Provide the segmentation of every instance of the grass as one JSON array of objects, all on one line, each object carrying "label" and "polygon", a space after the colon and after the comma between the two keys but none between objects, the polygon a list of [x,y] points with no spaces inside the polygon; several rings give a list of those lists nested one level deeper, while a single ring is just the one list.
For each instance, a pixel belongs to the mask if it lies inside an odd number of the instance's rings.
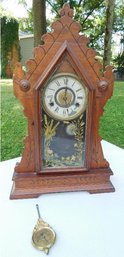
[{"label": "grass", "polygon": [[[23,114],[23,108],[19,102],[13,94],[12,84],[12,80],[1,80],[1,100],[2,98],[1,107],[1,114],[2,112],[1,121],[1,138],[2,136],[1,145],[1,160],[5,160],[21,156],[22,152],[24,146],[23,141],[27,132],[27,120]],[[105,140],[118,146],[124,149],[124,82],[115,82],[114,92],[113,96],[107,103],[104,110],[104,113],[100,121],[100,129],[99,129],[101,137]]]},{"label": "grass", "polygon": [[13,96],[12,80],[2,80],[1,93],[1,121],[2,126],[1,127],[1,160],[5,160],[20,156],[22,154],[23,146],[23,140],[27,132],[26,133],[27,129],[26,119],[23,114],[23,109],[21,105],[14,95]]},{"label": "grass", "polygon": [[100,127],[99,132],[103,139],[122,148],[124,148],[124,82],[115,82],[114,86],[114,90],[112,98],[109,100],[105,106],[103,115],[101,118],[100,123]]}]

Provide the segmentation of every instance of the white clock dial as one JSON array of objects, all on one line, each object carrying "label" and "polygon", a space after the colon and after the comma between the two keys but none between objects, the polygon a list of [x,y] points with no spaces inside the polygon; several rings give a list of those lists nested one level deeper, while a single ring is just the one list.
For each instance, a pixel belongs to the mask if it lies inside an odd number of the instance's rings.
[{"label": "white clock dial", "polygon": [[51,79],[45,87],[44,89],[43,98],[43,107],[47,114],[59,120],[72,120],[80,115],[86,108],[87,96],[86,92],[86,88],[81,81],[79,81],[77,77],[75,75],[71,74],[66,74],[62,73],[55,76]]}]

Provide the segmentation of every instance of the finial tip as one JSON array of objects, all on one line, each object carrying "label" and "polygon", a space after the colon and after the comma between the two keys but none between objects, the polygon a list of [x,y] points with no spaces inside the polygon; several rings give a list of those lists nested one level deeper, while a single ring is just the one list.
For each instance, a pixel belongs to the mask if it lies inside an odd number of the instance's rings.
[{"label": "finial tip", "polygon": [[67,3],[65,3],[60,11],[60,15],[63,16],[67,16],[72,17],[73,15],[73,9],[71,9],[69,4]]}]

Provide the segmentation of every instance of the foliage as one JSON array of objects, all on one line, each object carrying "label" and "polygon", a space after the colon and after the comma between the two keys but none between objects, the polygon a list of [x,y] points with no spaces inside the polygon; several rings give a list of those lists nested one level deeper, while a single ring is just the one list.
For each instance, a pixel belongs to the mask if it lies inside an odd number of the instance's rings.
[{"label": "foliage", "polygon": [[[95,48],[100,55],[103,56],[104,34],[105,30],[106,16],[106,12],[107,2],[109,1],[101,0],[91,0],[93,1],[85,0],[46,0],[46,6],[49,7],[50,5],[54,17],[57,18],[59,17],[59,11],[64,3],[68,2],[70,5],[74,10],[74,14],[75,14],[74,18],[80,22],[81,26],[81,31],[86,33],[85,34],[90,38],[90,46]],[[123,20],[124,14],[124,7],[123,0],[116,0],[114,15],[113,33],[120,32],[118,33],[123,35],[122,36],[123,38],[124,24]],[[26,0],[18,0],[19,2],[20,3],[24,5],[27,10],[29,17],[21,21],[20,19],[20,29],[23,31],[29,32],[33,33],[33,22],[32,11],[27,7]],[[49,30],[49,25],[51,21],[52,20],[47,20],[47,30]]]},{"label": "foliage", "polygon": [[104,41],[104,49],[103,64],[103,68],[105,71],[105,67],[111,63],[111,59],[112,55],[111,48],[112,37],[113,25],[114,12],[115,6],[115,0],[109,0],[108,2],[107,0],[106,16],[105,32]]},{"label": "foliage", "polygon": [[[85,34],[90,38],[90,46],[95,48],[100,55],[103,56],[104,34],[105,30],[106,16],[106,11],[107,1],[103,0],[91,0],[93,1],[85,0],[46,0],[46,6],[48,7],[50,6],[54,17],[57,18],[59,17],[59,11],[63,5],[64,3],[68,2],[70,5],[74,10],[74,18],[80,22],[81,26],[81,31],[86,33]],[[124,9],[123,0],[116,0],[115,10],[114,15],[114,19],[113,32],[117,32],[118,31],[123,34],[124,28],[123,18],[124,16]],[[32,11],[27,8],[27,5],[25,0],[19,0],[20,3],[24,5],[28,12],[29,16],[30,17],[25,19],[21,21],[20,22],[20,30],[28,32],[29,30],[32,34],[33,30],[33,22]],[[47,20],[47,30],[49,30],[49,25],[51,21],[52,20]]]},{"label": "foliage", "polygon": [[[104,35],[105,31],[106,17],[106,12],[107,2],[109,1],[101,0],[91,0],[93,1],[85,0],[78,0],[80,1],[74,0],[57,0],[55,1],[49,0],[46,1],[52,6],[52,10],[56,15],[57,18],[59,16],[58,11],[62,6],[67,1],[74,10],[75,16],[74,18],[80,22],[81,26],[81,31],[86,33],[85,34],[90,38],[90,46],[95,48],[99,54],[103,56]],[[118,31],[123,34],[124,28],[124,24],[123,20],[124,14],[124,7],[123,0],[116,0],[116,3],[114,11],[114,17],[113,32],[117,32]]]},{"label": "foliage", "polygon": [[[74,19],[78,20],[80,22],[81,26],[81,31],[85,32],[86,35],[90,37],[90,46],[96,48],[97,48],[98,51],[102,49],[103,43],[104,32],[105,22],[105,1],[103,0],[93,0],[91,1],[87,0],[83,1],[71,0],[70,1],[64,0],[55,0],[57,1],[50,0],[46,0],[46,4],[50,6],[51,6],[53,15],[57,18],[59,17],[59,11],[57,10],[60,10],[64,3],[69,2],[70,6],[70,7],[74,9]],[[24,0],[20,0],[19,3],[24,4],[24,5],[27,10],[28,14],[28,18],[27,18],[20,20],[20,30],[24,31],[25,32],[33,32],[33,19],[32,10],[27,8],[26,1]],[[50,20],[47,20],[47,27],[50,23]]]},{"label": "foliage", "polygon": [[9,61],[12,61],[9,58],[9,54],[12,50],[13,46],[15,46],[18,50],[19,52],[18,35],[18,29],[19,25],[17,20],[16,19],[12,17],[1,8],[0,10],[1,24],[1,64],[2,68],[1,75],[2,77],[6,77],[6,68]]},{"label": "foliage", "polygon": [[13,18],[17,20],[15,17],[12,16],[14,15],[10,14],[12,13],[6,10],[0,5],[0,18],[1,18],[5,16],[6,16],[8,21],[12,19]]},{"label": "foliage", "polygon": [[[113,30],[116,34],[117,32],[117,37],[119,34],[120,38],[120,42],[121,48],[122,49],[124,50],[124,4],[123,0],[116,0],[115,10],[114,15],[114,23]],[[124,73],[124,51],[120,53],[119,52],[118,56],[117,56],[113,59],[113,63],[115,67],[119,73],[119,74],[121,77]]]},{"label": "foliage", "polygon": [[27,9],[28,18],[24,17],[26,18],[23,18],[19,19],[19,27],[20,31],[28,33],[33,33],[34,30],[33,17],[32,9]]},{"label": "foliage", "polygon": [[58,17],[59,16],[58,11],[62,6],[65,2],[69,2],[70,6],[74,9],[74,19],[79,21],[81,25],[81,31],[86,33],[85,34],[89,37],[90,37],[90,46],[96,48],[97,48],[98,51],[102,49],[103,43],[104,32],[105,22],[105,1],[103,0],[97,0],[99,1],[93,0],[91,1],[87,0],[79,1],[75,0],[71,0],[69,1],[63,0],[49,1],[47,0],[47,1],[52,7],[53,13],[56,12],[56,17]]},{"label": "foliage", "polygon": [[[21,105],[18,101],[13,94],[12,85],[12,80],[2,80],[2,128],[1,132],[2,138],[1,144],[2,150],[2,160],[10,159],[16,157],[21,156],[23,148],[23,140],[27,132],[27,121],[23,114]],[[123,82],[115,82],[114,93],[112,98],[107,102],[103,116],[100,122],[100,134],[103,138],[103,139],[123,148],[124,148],[124,132],[123,134],[124,128],[124,89]]]},{"label": "foliage", "polygon": [[115,65],[117,66],[117,70],[118,70],[120,74],[124,74],[124,50],[122,53],[117,56],[114,60]]},{"label": "foliage", "polygon": [[23,5],[25,8],[27,12],[27,16],[29,17],[25,18],[27,17],[23,18],[20,18],[19,21],[19,27],[20,31],[29,33],[33,33],[34,29],[33,20],[33,15],[32,8],[28,8],[28,6],[25,0],[18,0],[19,5],[20,4],[24,4]]},{"label": "foliage", "polygon": [[123,20],[124,16],[124,4],[123,0],[116,0],[115,6],[114,19],[114,24],[113,28],[114,32],[116,32],[121,31],[123,35],[124,29],[124,18]]},{"label": "foliage", "polygon": [[[19,3],[22,4],[23,4],[27,11],[27,16],[29,17],[25,18],[27,17],[19,19],[19,27],[20,31],[28,33],[34,33],[34,21],[33,8],[28,8],[28,7],[25,0],[19,0]],[[48,27],[50,24],[50,20],[47,20],[47,28],[45,28],[45,30],[48,29],[46,30],[50,29]]]}]

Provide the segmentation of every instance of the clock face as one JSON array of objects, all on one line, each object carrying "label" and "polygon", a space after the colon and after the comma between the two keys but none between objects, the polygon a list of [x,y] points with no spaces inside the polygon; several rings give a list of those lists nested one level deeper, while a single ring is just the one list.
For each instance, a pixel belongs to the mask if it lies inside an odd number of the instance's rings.
[{"label": "clock face", "polygon": [[46,112],[49,116],[53,117],[58,120],[72,120],[79,116],[86,108],[87,97],[86,96],[86,90],[83,84],[79,81],[77,77],[71,74],[58,74],[51,79],[49,83],[45,86],[43,96],[43,107]]},{"label": "clock face", "polygon": [[51,247],[54,244],[55,240],[55,234],[53,230],[49,228],[43,228],[35,232],[32,239],[35,246],[36,247],[40,249]]}]

